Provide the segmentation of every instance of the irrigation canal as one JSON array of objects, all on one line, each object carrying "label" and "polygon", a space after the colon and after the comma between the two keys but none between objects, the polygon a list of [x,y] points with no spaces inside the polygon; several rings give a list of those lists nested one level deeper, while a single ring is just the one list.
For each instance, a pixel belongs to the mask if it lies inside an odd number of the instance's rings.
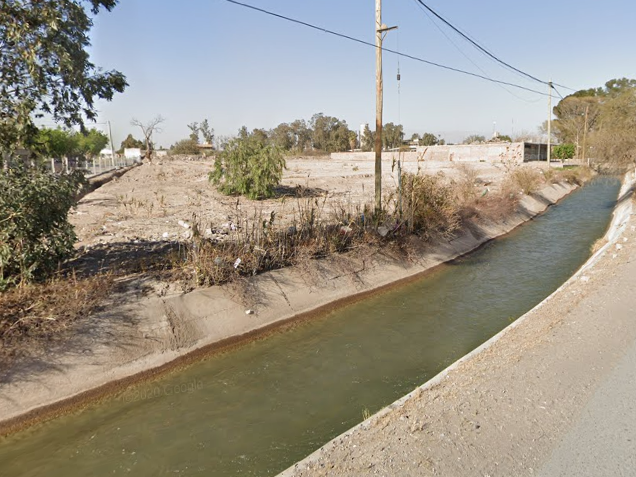
[{"label": "irrigation canal", "polygon": [[374,412],[414,389],[504,328],[559,287],[589,257],[592,244],[603,235],[610,220],[620,181],[603,177],[578,190],[543,215],[472,254],[441,267],[420,280],[338,310],[318,319],[195,364],[187,369],[133,389],[118,398],[96,404],[78,413],[44,423],[0,441],[0,476],[97,476],[128,475],[143,476],[176,475],[182,476],[275,475]]}]

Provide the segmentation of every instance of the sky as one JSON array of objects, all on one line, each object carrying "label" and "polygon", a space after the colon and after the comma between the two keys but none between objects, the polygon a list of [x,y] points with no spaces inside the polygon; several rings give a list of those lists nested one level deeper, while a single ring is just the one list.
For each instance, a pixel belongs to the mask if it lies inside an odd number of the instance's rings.
[{"label": "sky", "polygon": [[[103,11],[95,17],[91,37],[91,61],[107,70],[115,69],[124,73],[130,86],[110,102],[98,101],[99,122],[111,121],[116,148],[127,134],[142,136],[130,123],[133,117],[145,122],[160,114],[165,119],[161,133],[154,137],[157,146],[167,147],[190,134],[186,124],[207,119],[218,137],[235,135],[240,127],[270,129],[281,123],[307,119],[319,112],[345,120],[354,131],[364,123],[375,124],[375,49],[219,0],[122,0],[112,12]],[[636,78],[633,43],[636,2],[629,0],[537,0],[530,2],[494,0],[424,0],[431,8],[505,62],[544,81],[551,81],[575,90],[601,86],[610,79],[620,77]],[[471,134],[492,135],[494,128],[502,134],[537,133],[538,126],[548,118],[548,97],[449,71],[404,58],[399,58],[400,82],[398,95],[398,57],[384,52],[384,122],[402,123],[406,134],[430,132],[456,143]],[[423,10],[415,0],[383,0],[383,23],[399,28],[387,34],[383,47],[547,93],[548,87],[501,67]],[[246,3],[373,43],[375,23],[375,0],[240,0]],[[556,87],[561,96],[572,92],[567,88]]]}]

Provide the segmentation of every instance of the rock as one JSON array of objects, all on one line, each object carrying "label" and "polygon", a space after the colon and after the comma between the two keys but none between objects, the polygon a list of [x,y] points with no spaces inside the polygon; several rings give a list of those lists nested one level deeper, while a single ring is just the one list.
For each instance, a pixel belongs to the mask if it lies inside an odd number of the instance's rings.
[{"label": "rock", "polygon": [[616,244],[616,250],[620,250],[624,247],[623,246],[622,244]]},{"label": "rock", "polygon": [[590,278],[589,276],[583,276],[579,279],[583,282],[589,282]]},{"label": "rock", "polygon": [[295,235],[297,232],[297,230],[295,226],[290,226],[287,231],[288,234],[291,235]]},{"label": "rock", "polygon": [[343,234],[346,234],[351,232],[352,230],[353,229],[349,226],[343,226],[340,228],[340,232]]},{"label": "rock", "polygon": [[250,315],[254,314],[254,311],[250,309],[246,310],[245,313],[246,315]]},{"label": "rock", "polygon": [[237,258],[233,265],[235,269],[237,269],[241,263],[243,261],[239,258]]},{"label": "rock", "polygon": [[165,239],[169,237],[169,233],[168,232],[164,232],[162,235],[163,238]]},{"label": "rock", "polygon": [[191,226],[187,223],[181,220],[180,221],[179,219],[178,224],[181,226],[187,229],[191,228],[189,227]]},{"label": "rock", "polygon": [[377,230],[380,236],[382,237],[386,237],[390,231],[388,227],[384,226],[379,226]]}]

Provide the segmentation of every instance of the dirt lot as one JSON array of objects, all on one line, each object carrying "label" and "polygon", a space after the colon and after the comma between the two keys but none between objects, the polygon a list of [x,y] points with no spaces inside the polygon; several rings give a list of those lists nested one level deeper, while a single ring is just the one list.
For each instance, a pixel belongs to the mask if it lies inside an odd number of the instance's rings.
[{"label": "dirt lot", "polygon": [[[279,219],[292,223],[303,201],[312,200],[324,205],[323,218],[328,219],[334,208],[341,207],[353,210],[365,203],[372,203],[374,191],[373,163],[359,160],[355,161],[332,160],[328,157],[289,158],[281,187],[277,189],[277,198],[259,201],[221,195],[208,181],[208,173],[212,170],[213,160],[189,161],[165,159],[141,165],[85,197],[70,217],[79,238],[78,247],[102,244],[142,241],[175,241],[190,237],[193,220],[200,223],[201,232],[211,236],[223,230],[241,224],[245,218],[253,218],[255,214],[268,218],[273,210]],[[476,187],[494,189],[504,174],[504,168],[502,164],[474,163],[460,168],[449,162],[406,162],[402,170],[414,172],[420,167],[423,172],[433,174],[442,173],[451,178],[457,178],[466,173],[466,168],[474,170],[478,177]],[[387,199],[397,187],[397,169],[393,169],[390,160],[383,163],[384,194]]]}]

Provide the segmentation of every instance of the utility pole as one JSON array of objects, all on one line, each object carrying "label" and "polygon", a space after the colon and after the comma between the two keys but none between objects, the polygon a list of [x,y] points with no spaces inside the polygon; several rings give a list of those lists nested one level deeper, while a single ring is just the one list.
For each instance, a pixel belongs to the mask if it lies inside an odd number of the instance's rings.
[{"label": "utility pole", "polygon": [[111,156],[112,166],[115,167],[114,145],[113,142],[110,121],[107,121],[109,137],[111,149]]},{"label": "utility pole", "polygon": [[548,128],[547,152],[547,163],[550,167],[551,157],[551,130],[552,108],[552,81],[548,82],[549,90],[549,105]]},{"label": "utility pole", "polygon": [[[588,125],[588,117],[589,105],[586,106],[585,116],[583,142],[583,162],[585,162],[586,156],[586,141]],[[588,168],[590,164],[589,158],[588,159]]]},{"label": "utility pole", "polygon": [[388,27],[382,23],[382,0],[376,0],[375,4],[376,56],[376,113],[375,146],[375,212],[378,216],[382,208],[382,146],[383,84],[382,61],[382,52],[383,34],[391,30],[397,29],[397,27]]}]

